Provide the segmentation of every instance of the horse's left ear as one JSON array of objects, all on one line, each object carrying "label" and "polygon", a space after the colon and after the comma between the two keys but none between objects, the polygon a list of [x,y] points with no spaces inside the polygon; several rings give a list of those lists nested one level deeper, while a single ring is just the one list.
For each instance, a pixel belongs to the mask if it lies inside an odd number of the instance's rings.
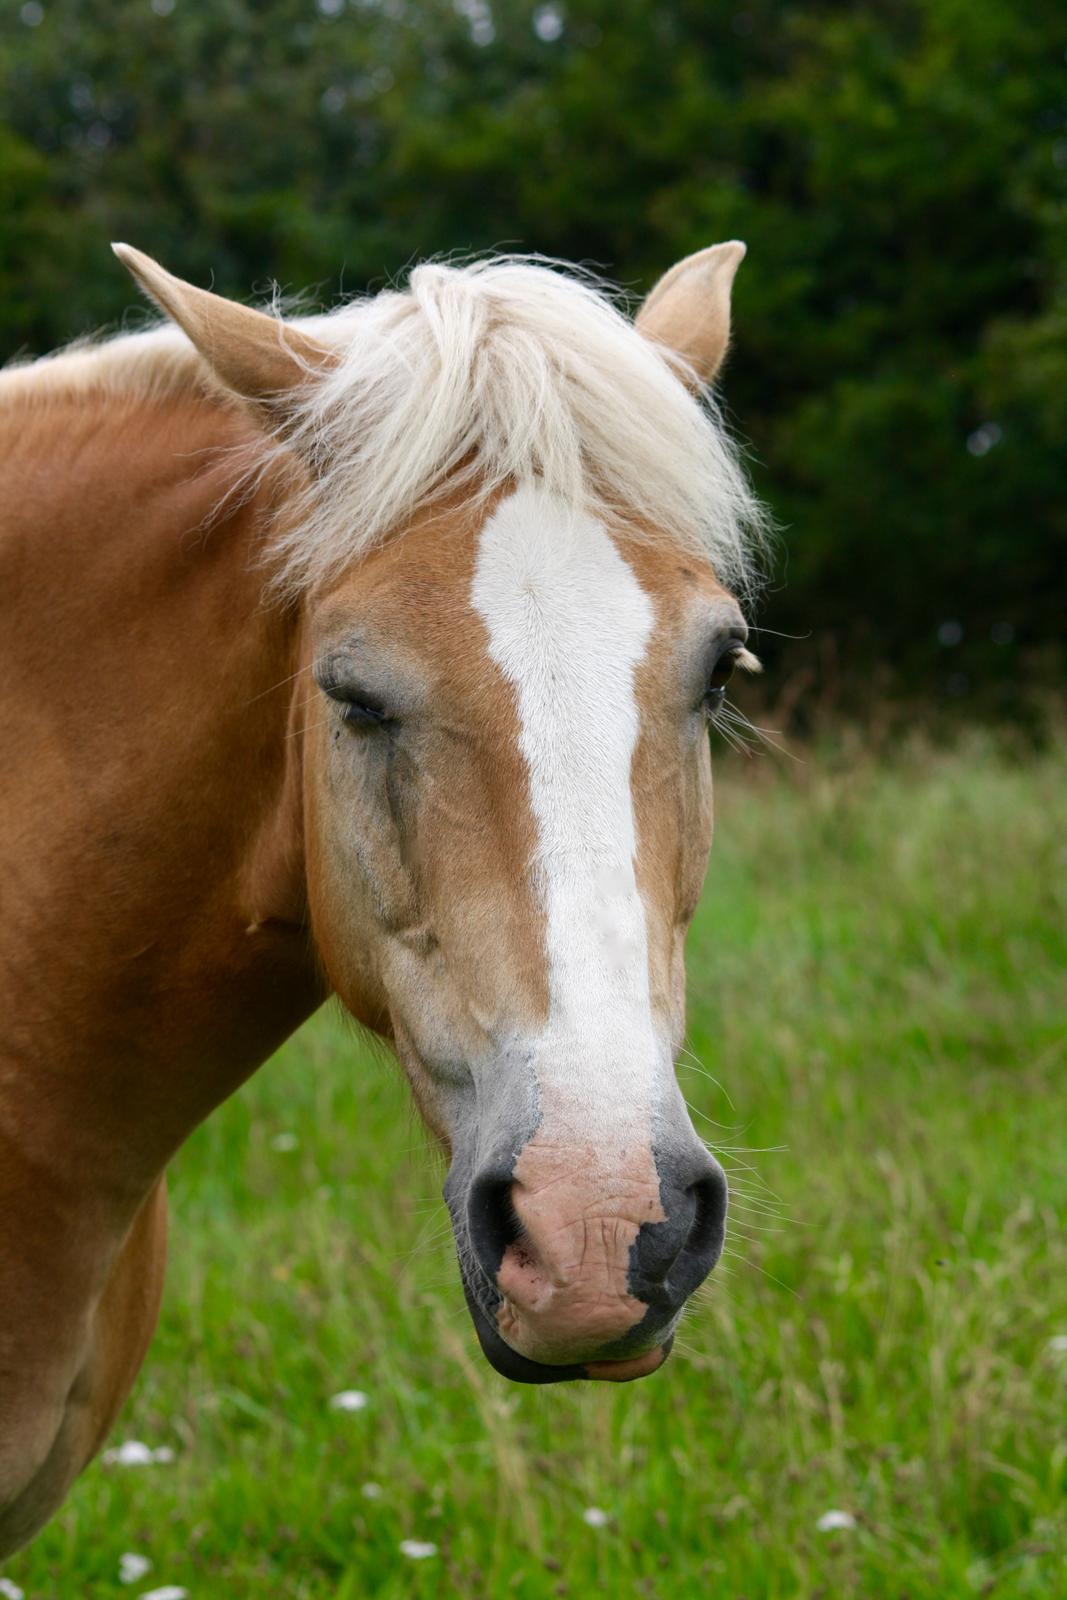
[{"label": "horse's left ear", "polygon": [[242,398],[258,404],[274,415],[284,414],[286,399],[337,360],[333,353],[287,322],[191,285],[171,275],[151,258],[127,244],[115,243],[111,248],[141,288],[180,326],[222,382]]},{"label": "horse's left ear", "polygon": [[636,319],[636,328],[643,336],[680,356],[702,385],[710,384],[720,369],[729,344],[731,291],[735,274],[747,251],[744,242],[729,241],[705,249],[681,260],[658,281],[642,305]]}]

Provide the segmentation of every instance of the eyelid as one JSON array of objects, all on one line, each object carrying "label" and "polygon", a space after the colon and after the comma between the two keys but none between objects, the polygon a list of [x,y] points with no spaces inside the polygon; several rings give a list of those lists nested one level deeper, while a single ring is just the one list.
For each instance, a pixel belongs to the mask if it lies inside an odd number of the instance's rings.
[{"label": "eyelid", "polygon": [[320,690],[329,696],[335,695],[343,686],[343,681],[337,670],[338,664],[338,659],[334,654],[315,661],[312,667],[312,678]]},{"label": "eyelid", "polygon": [[762,664],[757,656],[747,648],[745,640],[742,636],[735,634],[724,638],[710,663],[709,676],[726,657],[730,657],[735,668],[750,673],[762,673]]},{"label": "eyelid", "polygon": [[350,726],[389,727],[396,721],[385,709],[361,698],[334,701],[341,709],[341,720]]},{"label": "eyelid", "polygon": [[392,725],[396,721],[396,717],[383,697],[353,682],[339,679],[330,669],[330,663],[324,663],[321,671],[315,670],[315,680],[320,690],[338,710],[342,721],[351,726],[375,727]]},{"label": "eyelid", "polygon": [[356,684],[334,680],[327,680],[319,683],[320,689],[327,697],[339,704],[358,704],[374,712],[387,713],[387,708],[381,696]]}]

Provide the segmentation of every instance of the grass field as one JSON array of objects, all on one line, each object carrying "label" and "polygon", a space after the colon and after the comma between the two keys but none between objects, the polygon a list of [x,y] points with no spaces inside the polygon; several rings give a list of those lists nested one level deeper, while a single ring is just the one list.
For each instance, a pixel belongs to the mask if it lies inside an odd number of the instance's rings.
[{"label": "grass field", "polygon": [[[323,1013],[193,1138],[173,1168],[172,1260],[161,1328],[142,1380],[115,1437],[173,1449],[174,1461],[141,1467],[94,1464],[52,1527],[4,1570],[29,1600],[89,1600],[179,1585],[194,1600],[452,1596],[788,1600],[1067,1596],[1067,758],[1015,756],[975,737],[950,751],[903,747],[880,765],[812,751],[803,763],[721,761],[718,835],[705,901],[690,943],[692,1052],[681,1081],[735,1181],[731,1252],[683,1326],[672,1362],[656,1377],[631,1386],[510,1387],[483,1363],[465,1312],[439,1194],[443,1174],[417,1126],[395,1067],[367,1050],[337,1014]],[[151,1572],[127,1588],[117,1578],[123,1552],[150,1557]],[[349,1388],[366,1392],[363,1410],[331,1409],[330,1396]],[[848,1512],[852,1526],[820,1531],[829,1510]],[[400,1550],[409,1539],[438,1547],[420,1560]]]}]

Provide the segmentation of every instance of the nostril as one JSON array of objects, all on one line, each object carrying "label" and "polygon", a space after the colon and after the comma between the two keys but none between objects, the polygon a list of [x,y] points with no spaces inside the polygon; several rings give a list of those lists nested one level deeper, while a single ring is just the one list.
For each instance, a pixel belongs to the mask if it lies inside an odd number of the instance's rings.
[{"label": "nostril", "polygon": [[723,1248],[728,1191],[725,1176],[720,1168],[716,1166],[690,1187],[689,1194],[694,1205],[693,1221],[685,1244],[671,1272],[672,1288],[687,1297],[703,1282],[718,1260]]},{"label": "nostril", "polygon": [[707,1157],[700,1162],[700,1176],[687,1184],[661,1184],[664,1221],[642,1225],[631,1260],[631,1288],[636,1297],[650,1304],[677,1306],[701,1284],[717,1261],[723,1245],[727,1187],[722,1170]]},{"label": "nostril", "polygon": [[712,1254],[708,1271],[722,1248],[727,1200],[727,1183],[720,1168],[692,1185],[690,1191],[695,1203],[694,1219],[685,1251],[703,1257]]},{"label": "nostril", "polygon": [[495,1281],[507,1248],[520,1237],[522,1231],[512,1203],[512,1177],[499,1171],[480,1174],[471,1184],[468,1201],[468,1224],[471,1242],[479,1263],[491,1281]]}]

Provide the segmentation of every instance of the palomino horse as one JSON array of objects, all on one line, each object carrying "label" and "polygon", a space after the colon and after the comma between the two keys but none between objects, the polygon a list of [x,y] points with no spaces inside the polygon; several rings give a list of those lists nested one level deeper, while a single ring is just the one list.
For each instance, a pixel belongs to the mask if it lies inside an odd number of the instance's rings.
[{"label": "palomino horse", "polygon": [[713,822],[707,728],[735,665],[753,665],[738,601],[759,512],[705,395],[728,345],[730,288],[744,247],[730,242],[689,257],[662,278],[632,325],[589,281],[524,259],[417,268],[407,288],[294,323],[182,284],[135,249],[116,253],[171,321],[153,330],[63,352],[0,376],[3,718],[0,967],[0,1554],[40,1528],[109,1432],[154,1332],[165,1267],[165,1166],[187,1135],[332,992],[401,1057],[423,1117],[451,1157],[446,1189],[471,1314],[489,1362],[517,1381],[638,1378],[662,1364],[684,1302],[714,1265],[723,1243],[727,1183],[688,1120],[672,1069],[684,1028],[683,940],[700,891]]}]

